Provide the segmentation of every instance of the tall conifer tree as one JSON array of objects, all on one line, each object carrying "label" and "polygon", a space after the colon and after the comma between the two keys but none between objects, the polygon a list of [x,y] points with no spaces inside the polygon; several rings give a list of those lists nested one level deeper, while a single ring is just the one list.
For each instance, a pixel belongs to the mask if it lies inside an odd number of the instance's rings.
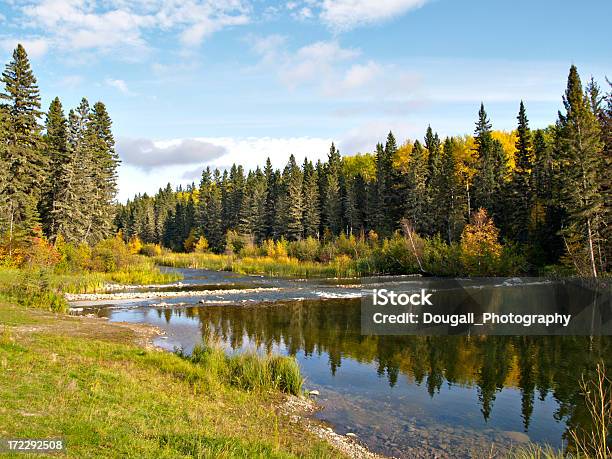
[{"label": "tall conifer tree", "polygon": [[577,68],[572,65],[568,78],[567,88],[563,99],[565,113],[559,112],[555,150],[559,158],[561,172],[560,177],[562,193],[561,197],[563,207],[568,211],[568,218],[563,228],[566,238],[568,254],[579,271],[587,268],[593,277],[597,277],[598,271],[595,251],[597,242],[598,226],[601,222],[603,208],[601,195],[599,170],[603,166],[602,157],[603,145],[601,141],[599,124],[583,91]]},{"label": "tall conifer tree", "polygon": [[7,64],[0,80],[4,85],[4,92],[0,94],[0,99],[5,101],[9,120],[3,159],[7,170],[7,177],[3,191],[7,214],[6,220],[9,250],[11,254],[14,244],[27,237],[39,219],[36,209],[41,190],[41,185],[46,177],[46,160],[41,150],[39,119],[42,113],[38,86],[25,50],[20,43],[13,53],[12,60]]}]

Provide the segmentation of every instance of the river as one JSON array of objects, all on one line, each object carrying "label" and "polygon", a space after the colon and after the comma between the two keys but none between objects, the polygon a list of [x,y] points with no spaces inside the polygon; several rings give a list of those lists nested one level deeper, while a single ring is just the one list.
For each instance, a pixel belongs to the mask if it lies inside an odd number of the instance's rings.
[{"label": "river", "polygon": [[[295,355],[306,379],[305,388],[318,390],[321,409],[315,416],[329,423],[341,434],[354,433],[373,451],[396,457],[472,457],[494,448],[499,452],[528,440],[562,449],[567,441],[567,428],[588,423],[580,395],[579,380],[583,371],[591,371],[601,358],[612,366],[612,341],[609,337],[497,336],[363,336],[360,327],[359,280],[288,280],[184,269],[182,285],[157,289],[185,292],[185,296],[73,303],[75,311],[103,316],[110,320],[153,324],[166,332],[155,344],[170,350],[180,349],[188,353],[205,339],[218,339],[231,353],[252,350]],[[133,293],[152,292],[156,289],[125,290]]]}]

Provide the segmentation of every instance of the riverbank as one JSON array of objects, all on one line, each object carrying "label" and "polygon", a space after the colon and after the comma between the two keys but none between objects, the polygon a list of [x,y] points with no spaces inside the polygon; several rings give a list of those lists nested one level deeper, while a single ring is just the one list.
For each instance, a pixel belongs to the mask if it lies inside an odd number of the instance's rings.
[{"label": "riverbank", "polygon": [[63,438],[67,445],[66,457],[174,457],[178,456],[290,458],[295,457],[330,458],[344,456],[309,430],[305,424],[291,422],[291,413],[280,409],[287,397],[276,391],[244,391],[211,379],[194,364],[172,353],[161,352],[151,347],[151,338],[156,332],[152,327],[108,322],[102,319],[75,317],[19,307],[2,302],[0,306],[0,365],[3,369],[0,373],[0,438]]}]

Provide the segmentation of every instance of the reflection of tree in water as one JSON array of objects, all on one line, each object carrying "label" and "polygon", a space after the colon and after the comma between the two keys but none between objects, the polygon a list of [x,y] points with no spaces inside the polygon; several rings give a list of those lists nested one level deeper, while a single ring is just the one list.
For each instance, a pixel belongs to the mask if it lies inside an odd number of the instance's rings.
[{"label": "reflection of tree in water", "polygon": [[432,397],[439,392],[443,384],[476,387],[483,416],[487,420],[491,414],[497,393],[505,387],[515,387],[521,391],[521,411],[525,430],[527,430],[534,407],[535,393],[542,401],[550,393],[560,405],[554,418],[567,421],[567,427],[588,426],[588,416],[578,384],[581,374],[593,375],[597,361],[604,359],[608,368],[612,367],[612,340],[608,337],[555,337],[409,336],[365,336],[360,334],[360,300],[329,300],[323,301],[286,303],[281,306],[276,305],[249,307],[204,307],[188,308],[184,313],[190,317],[198,317],[202,325],[202,336],[214,336],[228,342],[233,349],[239,349],[249,341],[262,350],[271,351],[274,345],[283,345],[292,356],[301,351],[307,356],[324,353],[328,355],[331,374],[335,374],[342,364],[342,359],[348,357],[362,363],[376,362],[378,375],[386,377],[390,385],[394,386],[402,375],[417,384],[424,384]]}]

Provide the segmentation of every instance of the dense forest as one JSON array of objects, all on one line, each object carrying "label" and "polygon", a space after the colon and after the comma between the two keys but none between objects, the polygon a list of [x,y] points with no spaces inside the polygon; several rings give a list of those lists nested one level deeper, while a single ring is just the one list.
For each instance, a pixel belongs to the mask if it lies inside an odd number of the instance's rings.
[{"label": "dense forest", "polygon": [[574,272],[591,275],[607,271],[612,254],[610,246],[610,178],[612,98],[609,92],[605,96],[596,82],[591,79],[584,90],[576,67],[572,65],[563,102],[564,108],[554,126],[531,131],[524,102],[519,105],[517,129],[512,132],[495,131],[481,103],[474,136],[440,138],[430,126],[423,139],[399,145],[390,131],[385,143],[376,145],[375,152],[343,157],[332,143],[327,162],[297,164],[292,154],[283,170],[274,169],[268,159],[264,167],[245,172],[241,165],[233,165],[230,170],[204,170],[199,184],[173,190],[170,184],[154,196],[140,195],[119,208],[116,223],[127,239],[137,237],[144,242],[160,244],[176,251],[193,251],[198,242],[218,253],[228,250],[236,238],[247,239],[240,246],[282,239],[289,241],[313,239],[323,244],[338,237],[375,241],[391,238],[399,229],[452,245],[470,236],[468,221],[476,219],[485,227],[491,216],[495,225],[473,234],[474,238],[501,238],[509,249],[528,261],[526,269],[535,273],[536,268],[561,263]]},{"label": "dense forest", "polygon": [[[0,94],[0,167],[0,227],[2,238],[0,246],[0,258],[6,265],[14,259],[27,257],[34,241],[40,241],[43,234],[53,243],[60,239],[76,243],[94,244],[114,234],[116,230],[113,221],[116,210],[117,168],[119,161],[115,150],[110,118],[103,102],[97,102],[91,107],[85,97],[76,109],[70,110],[67,119],[59,98],[54,99],[46,113],[41,112],[41,99],[37,83],[24,48],[19,44],[3,73],[4,93]],[[44,126],[39,122],[45,114]]]},{"label": "dense forest", "polygon": [[46,114],[41,111],[41,97],[25,49],[19,44],[2,74],[0,115],[0,263],[10,265],[28,257],[34,244],[92,246],[118,233],[126,241],[142,242],[177,251],[211,251],[219,253],[281,242],[305,242],[314,248],[316,261],[329,261],[337,251],[325,256],[323,248],[340,240],[356,246],[383,247],[395,238],[403,237],[422,269],[419,245],[435,246],[441,263],[454,251],[490,251],[494,256],[522,259],[521,270],[535,272],[542,267],[559,264],[576,273],[595,276],[608,271],[612,253],[610,242],[610,162],[612,147],[612,94],[603,92],[592,78],[584,88],[575,66],[571,67],[556,124],[545,129],[531,130],[525,105],[520,102],[516,130],[509,132],[495,131],[482,103],[473,136],[440,138],[430,126],[422,139],[399,144],[392,133],[370,153],[343,157],[332,143],[327,161],[297,163],[292,154],[283,170],[274,169],[269,159],[263,168],[247,171],[237,164],[226,171],[204,169],[200,183],[174,190],[170,184],[153,196],[139,195],[125,204],[116,203],[118,156],[115,150],[109,115],[102,101],[90,106],[86,98],[66,116],[59,98],[53,100]]}]

